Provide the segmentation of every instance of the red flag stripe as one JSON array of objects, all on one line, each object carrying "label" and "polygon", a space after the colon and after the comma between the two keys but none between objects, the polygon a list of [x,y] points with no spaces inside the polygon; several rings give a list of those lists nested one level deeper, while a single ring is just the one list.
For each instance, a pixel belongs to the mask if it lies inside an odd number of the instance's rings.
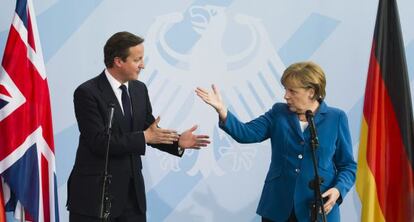
[{"label": "red flag stripe", "polygon": [[3,85],[0,85],[0,94],[2,94],[9,97],[11,96],[8,91],[7,91]]},{"label": "red flag stripe", "polygon": [[0,222],[6,222],[6,217],[4,209],[5,207],[4,203],[6,202],[4,202],[3,187],[2,181],[0,178]]},{"label": "red flag stripe", "polygon": [[42,153],[41,158],[41,163],[42,181],[49,181],[46,183],[42,183],[43,197],[43,205],[44,221],[50,221],[50,198],[49,194],[50,190],[49,183],[50,183],[49,172],[49,165],[47,160]]}]

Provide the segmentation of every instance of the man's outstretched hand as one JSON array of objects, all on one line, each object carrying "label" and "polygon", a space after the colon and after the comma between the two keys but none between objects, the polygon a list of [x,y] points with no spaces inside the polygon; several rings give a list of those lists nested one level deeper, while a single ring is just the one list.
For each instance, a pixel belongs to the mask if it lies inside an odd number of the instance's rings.
[{"label": "man's outstretched hand", "polygon": [[183,149],[199,149],[202,147],[206,147],[209,143],[210,145],[209,136],[207,135],[196,135],[192,133],[197,129],[197,125],[194,125],[193,127],[183,132],[180,136],[178,142],[179,147],[181,147]]}]

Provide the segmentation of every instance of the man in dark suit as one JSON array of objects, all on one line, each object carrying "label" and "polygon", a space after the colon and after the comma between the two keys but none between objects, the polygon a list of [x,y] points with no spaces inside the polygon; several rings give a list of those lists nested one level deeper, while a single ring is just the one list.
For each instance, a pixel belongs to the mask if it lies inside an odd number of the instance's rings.
[{"label": "man in dark suit", "polygon": [[104,48],[104,53],[106,69],[98,76],[82,84],[75,90],[74,97],[75,112],[80,132],[79,144],[73,169],[68,182],[68,198],[67,207],[70,212],[70,221],[82,222],[87,221],[101,221],[100,216],[103,175],[105,160],[107,137],[108,112],[110,104],[115,105],[110,143],[108,172],[112,177],[109,189],[111,200],[110,221],[124,222],[131,221],[146,221],[146,203],[144,181],[141,171],[142,167],[141,156],[145,154],[146,144],[177,156],[182,156],[184,149],[190,148],[197,149],[206,146],[209,142],[207,135],[193,135],[197,125],[179,135],[173,130],[158,128],[159,118],[155,119],[152,114],[152,110],[145,84],[137,80],[140,70],[144,68],[144,52],[143,39],[128,32],[118,32],[108,39]]}]

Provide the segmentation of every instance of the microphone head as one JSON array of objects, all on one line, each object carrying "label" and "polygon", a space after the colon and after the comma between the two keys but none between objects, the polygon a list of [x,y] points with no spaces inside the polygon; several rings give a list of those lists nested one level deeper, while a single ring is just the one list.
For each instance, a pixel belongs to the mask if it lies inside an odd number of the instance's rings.
[{"label": "microphone head", "polygon": [[114,108],[115,106],[115,104],[113,103],[109,103],[108,106],[108,108]]},{"label": "microphone head", "polygon": [[311,110],[307,110],[305,113],[307,119],[314,116],[312,111]]}]

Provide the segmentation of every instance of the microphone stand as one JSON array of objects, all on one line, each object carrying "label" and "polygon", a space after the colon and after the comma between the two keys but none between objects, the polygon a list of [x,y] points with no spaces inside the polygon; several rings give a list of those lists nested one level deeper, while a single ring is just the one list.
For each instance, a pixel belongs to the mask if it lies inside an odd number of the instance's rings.
[{"label": "microphone stand", "polygon": [[108,168],[110,141],[112,130],[112,122],[114,111],[114,106],[116,106],[112,103],[108,105],[109,109],[108,120],[108,125],[106,133],[107,137],[106,151],[105,158],[104,177],[103,175],[102,191],[100,207],[100,219],[104,222],[110,222],[109,218],[111,209],[111,196],[109,190],[109,186],[111,182],[112,176],[111,174],[108,174]]},{"label": "microphone stand", "polygon": [[311,110],[307,110],[305,114],[308,122],[311,134],[311,138],[310,142],[314,173],[315,176],[314,179],[309,182],[309,187],[314,190],[314,200],[312,201],[311,208],[311,221],[313,222],[317,222],[318,218],[318,210],[319,208],[322,213],[322,221],[325,222],[327,221],[325,211],[323,207],[324,203],[321,192],[320,186],[323,182],[323,178],[319,177],[317,165],[316,154],[316,150],[319,145],[316,129],[313,118],[314,116]]}]

